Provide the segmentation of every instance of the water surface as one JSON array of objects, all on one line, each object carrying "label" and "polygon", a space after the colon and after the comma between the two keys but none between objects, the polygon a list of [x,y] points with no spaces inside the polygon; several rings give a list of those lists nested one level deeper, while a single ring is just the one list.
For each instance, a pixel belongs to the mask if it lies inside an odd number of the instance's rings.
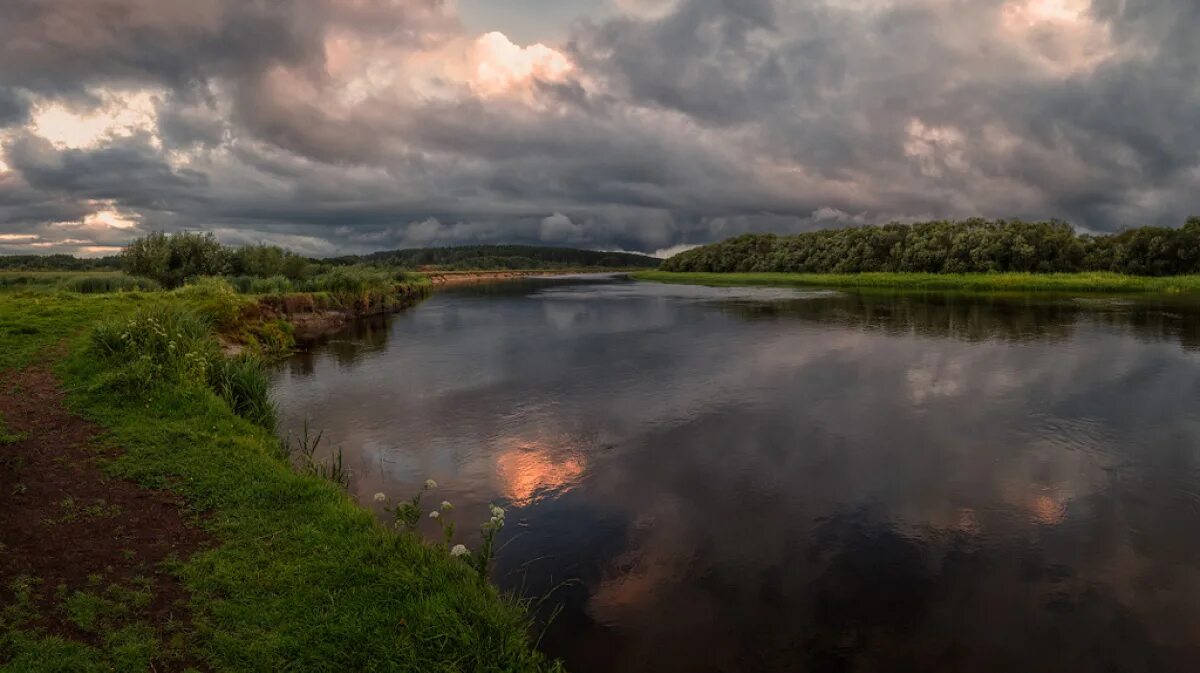
[{"label": "water surface", "polygon": [[575,671],[1200,671],[1200,309],[1193,300],[867,294],[776,289],[720,289],[583,278],[501,284],[443,291],[405,315],[361,325],[287,362],[274,384],[287,429],[307,420],[344,451],[362,501],[377,491],[407,498],[429,477],[440,482],[435,500],[451,499],[467,544],[491,501],[510,511],[494,578],[504,587],[542,598],[542,616],[558,611],[541,644]]}]

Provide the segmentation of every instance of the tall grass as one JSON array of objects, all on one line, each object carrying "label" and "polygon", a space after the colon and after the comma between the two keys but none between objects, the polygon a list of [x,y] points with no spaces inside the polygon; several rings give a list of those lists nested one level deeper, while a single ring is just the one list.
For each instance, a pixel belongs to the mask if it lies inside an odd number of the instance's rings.
[{"label": "tall grass", "polygon": [[326,295],[334,306],[351,311],[365,312],[392,307],[398,300],[397,294],[402,284],[410,283],[410,279],[407,274],[393,270],[386,270],[368,266],[333,267],[304,280],[294,280],[281,276],[268,277],[238,276],[225,279],[227,285],[239,294],[248,295],[283,295],[293,293],[309,293]]},{"label": "tall grass", "polygon": [[135,312],[130,318],[102,323],[92,332],[91,349],[101,359],[114,366],[110,384],[123,392],[143,392],[161,385],[178,385],[209,389],[224,401],[236,414],[272,431],[276,421],[275,409],[269,394],[269,383],[264,364],[259,358],[248,354],[226,359],[212,331],[212,323],[193,309],[167,303],[145,307]]},{"label": "tall grass", "polygon": [[250,276],[235,276],[228,278],[228,282],[239,294],[272,295],[286,294],[298,291],[299,284],[283,276],[274,276],[266,278]]},{"label": "tall grass", "polygon": [[302,433],[296,437],[294,443],[290,434],[283,444],[284,457],[292,462],[303,473],[321,477],[343,488],[349,486],[350,472],[344,465],[342,448],[337,448],[328,458],[320,459],[316,457],[324,435],[322,430],[313,435],[310,431],[307,419],[303,425]]},{"label": "tall grass", "polygon": [[92,332],[92,349],[100,358],[121,366],[122,378],[132,384],[156,385],[160,383],[195,384],[207,382],[210,368],[221,356],[218,345],[212,335],[210,323],[190,309],[174,304],[155,304],[138,310],[129,318],[102,323]]},{"label": "tall grass", "polygon": [[237,325],[245,308],[252,302],[246,298],[239,296],[229,281],[222,277],[197,277],[189,280],[187,284],[173,291],[174,294],[183,298],[196,307],[198,312],[218,328],[230,328]]},{"label": "tall grass", "polygon": [[43,286],[54,285],[60,281],[61,276],[48,274],[27,274],[23,273],[15,274],[7,274],[0,274],[0,289],[19,288],[23,288],[33,286]]},{"label": "tall grass", "polygon": [[394,300],[398,282],[397,273],[366,267],[336,267],[311,279],[305,285],[309,291],[326,293],[344,308],[362,310],[377,306],[386,306]]},{"label": "tall grass", "polygon": [[208,382],[210,387],[223,399],[236,414],[268,430],[274,430],[277,422],[276,408],[270,397],[269,383],[264,363],[259,357],[251,354],[242,354],[237,356],[220,358],[214,362],[209,372]]},{"label": "tall grass", "polygon": [[86,294],[138,291],[157,291],[162,289],[160,283],[148,278],[141,278],[122,275],[108,274],[76,277],[71,278],[66,281],[64,288],[70,291]]}]

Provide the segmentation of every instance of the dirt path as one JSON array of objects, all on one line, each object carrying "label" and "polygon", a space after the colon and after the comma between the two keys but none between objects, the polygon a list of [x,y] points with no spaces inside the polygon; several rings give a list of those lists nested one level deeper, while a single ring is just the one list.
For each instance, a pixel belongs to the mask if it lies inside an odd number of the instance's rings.
[{"label": "dirt path", "polygon": [[[21,628],[33,627],[64,638],[94,644],[101,642],[105,634],[131,624],[150,626],[163,644],[186,637],[188,593],[168,568],[172,561],[182,560],[211,543],[203,531],[192,523],[179,497],[108,476],[99,464],[114,453],[96,444],[100,429],[67,410],[61,384],[46,368],[35,367],[5,376],[0,382],[0,412],[10,436],[0,444],[0,605],[24,602],[33,617]],[[171,659],[151,664],[156,671],[181,670],[197,663]]]}]

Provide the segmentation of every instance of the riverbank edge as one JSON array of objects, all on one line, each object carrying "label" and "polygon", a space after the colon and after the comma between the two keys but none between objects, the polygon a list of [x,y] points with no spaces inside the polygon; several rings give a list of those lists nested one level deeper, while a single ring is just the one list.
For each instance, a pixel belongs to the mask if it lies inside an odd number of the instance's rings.
[{"label": "riverbank edge", "polygon": [[430,296],[434,286],[428,278],[422,277],[413,281],[397,284],[394,294],[386,298],[362,301],[342,302],[331,296],[318,293],[292,293],[276,295],[260,295],[256,297],[255,307],[243,317],[243,322],[280,320],[288,324],[295,339],[302,342],[315,340],[341,332],[351,321],[382,315],[397,313],[411,308]]},{"label": "riverbank edge", "polygon": [[1024,292],[1099,293],[1119,294],[1134,293],[1188,294],[1200,292],[1200,275],[1157,277],[1130,276],[1108,273],[1039,274],[1019,273],[973,274],[866,273],[858,274],[744,273],[724,273],[648,271],[631,273],[630,277],[639,281],[724,287],[759,286],[869,289],[913,291]]},{"label": "riverbank edge", "polygon": [[567,276],[586,274],[605,274],[630,273],[630,268],[587,268],[565,269],[521,270],[492,270],[446,271],[428,270],[419,272],[430,280],[432,286],[439,287],[478,283],[499,282],[529,278],[544,277]]},{"label": "riverbank edge", "polygon": [[[442,550],[385,529],[369,511],[328,480],[295,472],[279,455],[279,438],[239,417],[213,392],[192,387],[148,385],[134,396],[113,393],[114,370],[88,353],[91,328],[105,320],[119,320],[156,301],[196,308],[196,302],[180,295],[157,293],[19,295],[0,291],[0,382],[31,366],[50,365],[67,392],[70,409],[102,428],[104,446],[119,447],[116,458],[103,462],[109,476],[182,496],[187,514],[215,541],[213,547],[177,562],[173,569],[190,593],[190,629],[182,643],[156,642],[148,625],[119,623],[81,642],[42,632],[5,616],[0,622],[0,663],[8,670],[112,670],[117,656],[130,656],[126,642],[117,637],[132,629],[143,635],[149,663],[197,659],[207,671],[285,670],[561,670],[530,646],[530,621],[522,605],[481,580],[471,569]],[[324,308],[346,320],[411,307],[427,290],[415,291],[389,306]],[[258,319],[292,319],[300,313],[258,314]],[[154,648],[183,649],[164,660]]]}]

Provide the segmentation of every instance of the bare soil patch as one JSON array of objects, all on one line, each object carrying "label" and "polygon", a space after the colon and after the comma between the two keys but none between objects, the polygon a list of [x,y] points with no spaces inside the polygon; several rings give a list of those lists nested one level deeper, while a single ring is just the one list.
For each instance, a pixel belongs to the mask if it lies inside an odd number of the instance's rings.
[{"label": "bare soil patch", "polygon": [[[63,600],[78,591],[101,595],[112,587],[135,588],[151,597],[122,618],[149,625],[166,638],[188,623],[188,593],[168,567],[212,543],[178,496],[107,475],[101,462],[116,455],[96,442],[101,429],[67,410],[61,382],[45,367],[32,367],[0,378],[0,414],[16,442],[0,443],[0,581],[0,604],[15,599],[11,583],[24,576],[33,579],[33,603],[38,616],[31,626],[68,639],[91,643],[97,634],[81,627],[64,608]],[[180,661],[154,666],[160,671],[185,667]]]}]

